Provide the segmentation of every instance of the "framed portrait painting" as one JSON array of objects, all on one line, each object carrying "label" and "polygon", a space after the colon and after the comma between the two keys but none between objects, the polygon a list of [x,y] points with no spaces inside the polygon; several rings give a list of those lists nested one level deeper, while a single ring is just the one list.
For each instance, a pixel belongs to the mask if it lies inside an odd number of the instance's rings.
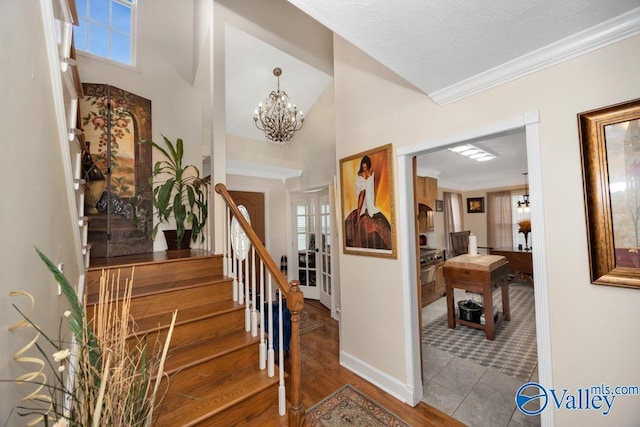
[{"label": "framed portrait painting", "polygon": [[392,145],[388,144],[383,146],[353,155],[340,160],[340,182],[342,223],[343,229],[343,249],[345,254],[392,258],[397,258],[394,205],[393,168]]},{"label": "framed portrait painting", "polygon": [[594,284],[640,288],[640,99],[626,102],[578,114],[578,118],[589,251],[591,280]]}]

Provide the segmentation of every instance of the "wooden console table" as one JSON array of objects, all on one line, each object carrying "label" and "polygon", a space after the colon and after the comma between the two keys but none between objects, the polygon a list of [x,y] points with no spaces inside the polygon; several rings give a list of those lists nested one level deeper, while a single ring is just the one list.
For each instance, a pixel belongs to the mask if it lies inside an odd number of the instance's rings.
[{"label": "wooden console table", "polygon": [[503,248],[493,248],[490,250],[490,254],[495,255],[500,255],[505,257],[509,263],[511,272],[521,278],[525,280],[530,284],[533,285],[533,277],[532,254],[532,250],[526,251],[511,247],[507,247]]},{"label": "wooden console table", "polygon": [[[498,323],[503,320],[510,320],[510,312],[507,274],[509,265],[505,257],[496,255],[461,255],[445,261],[444,274],[446,285],[448,324],[449,328],[455,328],[459,324],[486,331],[485,332],[487,339],[491,340],[495,339],[495,329]],[[485,320],[485,325],[463,320],[455,316],[454,288],[464,289],[468,291],[483,294]],[[501,287],[503,312],[499,312],[493,317],[493,302],[492,291],[499,286]]]}]

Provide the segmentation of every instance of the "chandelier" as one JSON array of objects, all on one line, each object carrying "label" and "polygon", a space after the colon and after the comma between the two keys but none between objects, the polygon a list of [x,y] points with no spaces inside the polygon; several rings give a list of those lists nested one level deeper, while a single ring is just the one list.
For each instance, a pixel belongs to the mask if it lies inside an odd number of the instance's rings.
[{"label": "chandelier", "polygon": [[529,193],[528,188],[527,177],[528,173],[522,173],[525,177],[525,194],[523,194],[523,200],[517,202],[517,212],[520,213],[526,212],[525,213],[531,212],[530,211]]},{"label": "chandelier", "polygon": [[258,129],[262,130],[265,134],[266,138],[276,143],[283,144],[291,140],[295,132],[302,128],[304,119],[302,111],[298,111],[296,105],[292,105],[286,92],[280,90],[279,76],[283,73],[280,68],[274,68],[273,75],[277,77],[278,84],[277,91],[272,91],[265,100],[265,104],[260,103],[254,112],[254,121]]}]

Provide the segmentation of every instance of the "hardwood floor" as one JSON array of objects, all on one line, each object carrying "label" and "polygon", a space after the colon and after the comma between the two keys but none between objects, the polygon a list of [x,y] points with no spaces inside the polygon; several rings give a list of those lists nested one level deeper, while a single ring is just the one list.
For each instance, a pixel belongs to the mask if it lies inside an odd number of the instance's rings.
[{"label": "hardwood floor", "polygon": [[[346,384],[350,384],[384,406],[412,426],[465,426],[463,424],[444,413],[422,402],[415,407],[411,407],[376,387],[339,364],[339,337],[338,322],[330,318],[330,311],[323,306],[317,301],[305,300],[305,310],[309,310],[309,317],[321,319],[324,323],[323,327],[311,331],[301,336],[302,397],[304,406],[306,410],[327,396]],[[261,426],[287,426],[286,417],[278,417],[275,411],[264,414],[253,421],[250,425]]]}]

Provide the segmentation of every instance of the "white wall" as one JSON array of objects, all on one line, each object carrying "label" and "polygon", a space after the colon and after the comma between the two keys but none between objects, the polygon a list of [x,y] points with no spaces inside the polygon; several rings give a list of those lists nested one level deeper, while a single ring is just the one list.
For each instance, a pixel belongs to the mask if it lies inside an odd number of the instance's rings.
[{"label": "white wall", "polygon": [[[72,231],[72,223],[64,178],[63,157],[61,146],[53,102],[52,89],[45,47],[40,2],[34,1],[10,0],[0,2],[0,97],[4,100],[0,109],[0,126],[3,138],[3,153],[0,157],[0,176],[3,183],[0,222],[3,226],[3,245],[0,251],[0,349],[0,380],[12,379],[34,365],[18,365],[11,356],[33,338],[35,330],[26,328],[9,333],[8,327],[19,320],[20,316],[11,304],[15,304],[26,311],[29,307],[24,298],[11,298],[7,295],[14,289],[30,292],[35,297],[35,310],[31,318],[44,329],[50,337],[57,338],[61,314],[66,308],[66,300],[56,292],[57,284],[34,250],[36,246],[55,263],[64,263],[66,276],[73,285],[78,284],[79,274]],[[0,381],[0,424],[4,425],[12,408],[19,404],[20,398],[34,389],[31,385],[18,386]],[[14,415],[8,425],[25,425],[27,421]],[[48,354],[56,351],[39,339]],[[37,350],[28,354],[38,356]]]},{"label": "white wall", "polygon": [[[396,147],[407,146],[499,122],[533,110],[540,111],[542,177],[545,212],[547,256],[553,383],[558,388],[576,389],[594,384],[637,385],[640,372],[637,356],[639,350],[637,326],[640,322],[640,294],[637,290],[591,285],[589,273],[579,144],[576,115],[580,112],[640,97],[640,37],[633,38],[444,107],[438,106],[350,44],[336,36],[334,48],[337,159],[390,142]],[[409,308],[402,305],[401,286],[412,286],[403,282],[400,262],[341,254],[340,271],[342,282],[342,352],[390,382],[407,383],[405,347],[403,315]],[[594,411],[556,411],[556,425],[635,425],[640,417],[640,408],[635,397],[618,397],[612,412],[606,418]],[[397,212],[408,207],[398,206]]]},{"label": "white wall", "polygon": [[[478,246],[487,246],[487,215],[486,210],[487,204],[486,191],[482,190],[475,191],[462,192],[464,229],[470,231],[477,236]],[[485,213],[467,213],[467,199],[470,197],[485,197]],[[480,253],[484,253],[481,249]]]},{"label": "white wall", "polygon": [[298,143],[292,145],[292,154],[296,159],[298,166],[303,172],[297,183],[297,187],[288,184],[287,189],[307,189],[332,184],[336,174],[335,157],[335,128],[334,105],[334,86],[331,82],[306,116],[304,126],[295,137]]}]

